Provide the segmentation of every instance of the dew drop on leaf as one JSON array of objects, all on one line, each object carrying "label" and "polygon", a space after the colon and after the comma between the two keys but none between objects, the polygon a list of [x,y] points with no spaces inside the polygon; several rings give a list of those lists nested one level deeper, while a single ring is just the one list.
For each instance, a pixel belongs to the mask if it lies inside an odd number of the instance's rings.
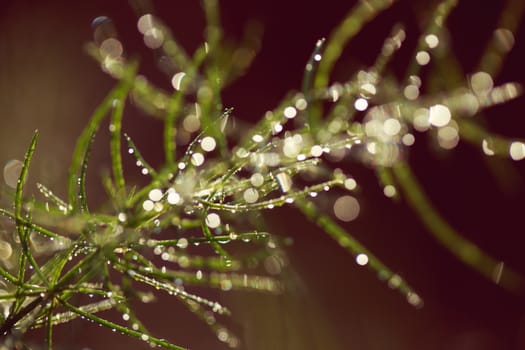
[{"label": "dew drop on leaf", "polygon": [[12,188],[16,188],[17,187],[17,183],[21,173],[23,167],[23,163],[21,161],[17,160],[9,160],[4,167],[4,179],[7,185]]},{"label": "dew drop on leaf", "polygon": [[429,116],[429,120],[432,125],[438,127],[442,127],[446,125],[450,122],[451,118],[451,114],[449,108],[441,104],[436,104],[430,108]]},{"label": "dew drop on leaf", "polygon": [[264,177],[262,174],[258,173],[254,173],[250,178],[250,181],[253,186],[258,187],[264,184]]},{"label": "dew drop on leaf", "polygon": [[207,136],[203,138],[201,142],[201,147],[204,151],[209,152],[210,152],[214,150],[216,146],[216,142],[214,138],[209,136]]},{"label": "dew drop on leaf", "polygon": [[355,259],[357,264],[361,266],[364,266],[368,264],[369,260],[368,256],[366,254],[362,253],[361,253],[357,255]]},{"label": "dew drop on leaf", "polygon": [[290,177],[287,173],[282,172],[280,173],[279,173],[275,176],[281,190],[284,193],[288,192],[291,188],[292,183],[292,179]]},{"label": "dew drop on leaf", "polygon": [[153,210],[154,206],[154,205],[153,201],[149,200],[145,200],[142,205],[142,206],[145,211],[149,211]]},{"label": "dew drop on leaf", "polygon": [[253,188],[249,188],[244,191],[243,196],[244,200],[248,203],[254,203],[258,200],[259,196],[258,191],[255,189]]},{"label": "dew drop on leaf", "polygon": [[206,225],[211,228],[217,228],[220,224],[221,222],[220,217],[218,214],[214,213],[211,213],[207,215],[205,221]]},{"label": "dew drop on leaf", "polygon": [[177,247],[182,248],[180,249],[185,249],[188,245],[188,240],[186,238],[182,238],[177,241]]},{"label": "dew drop on leaf", "polygon": [[0,260],[6,260],[10,258],[11,256],[13,251],[11,246],[10,243],[9,243],[5,241],[0,241]]},{"label": "dew drop on leaf", "polygon": [[184,78],[186,75],[187,74],[183,72],[179,72],[175,74],[174,74],[171,82],[174,89],[178,91],[179,90],[181,89],[182,82]]},{"label": "dew drop on leaf", "polygon": [[204,162],[204,156],[200,153],[193,153],[191,157],[191,161],[194,166],[199,166],[203,164]]},{"label": "dew drop on leaf", "polygon": [[159,201],[162,198],[163,194],[161,190],[157,188],[155,188],[150,191],[148,195],[149,199],[155,202]]}]

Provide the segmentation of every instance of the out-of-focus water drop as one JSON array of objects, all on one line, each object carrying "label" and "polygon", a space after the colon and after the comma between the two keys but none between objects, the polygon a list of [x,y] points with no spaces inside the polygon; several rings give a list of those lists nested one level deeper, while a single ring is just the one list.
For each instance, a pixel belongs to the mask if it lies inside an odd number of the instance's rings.
[{"label": "out-of-focus water drop", "polygon": [[358,202],[354,197],[347,195],[342,196],[335,201],[333,209],[335,215],[339,220],[347,222],[354,220],[358,217],[360,210],[360,206]]},{"label": "out-of-focus water drop", "polygon": [[279,173],[275,176],[278,183],[282,192],[286,193],[287,192],[291,189],[292,181],[292,180],[288,174],[283,172]]},{"label": "out-of-focus water drop", "polygon": [[15,189],[23,167],[23,163],[21,161],[17,160],[9,160],[4,167],[3,176],[4,174],[4,180],[8,186]]},{"label": "out-of-focus water drop", "polygon": [[0,240],[0,260],[6,260],[10,258],[12,254],[13,251],[10,243],[2,240]]}]

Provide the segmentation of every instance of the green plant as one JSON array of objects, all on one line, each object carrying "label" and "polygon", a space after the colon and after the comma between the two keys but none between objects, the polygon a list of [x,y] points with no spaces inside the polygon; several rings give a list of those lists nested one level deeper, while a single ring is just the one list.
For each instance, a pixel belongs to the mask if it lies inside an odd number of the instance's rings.
[{"label": "green plant", "polygon": [[[444,0],[438,8],[423,35],[406,79],[400,85],[385,74],[386,65],[405,38],[403,29],[395,29],[374,65],[342,84],[328,84],[331,71],[347,41],[391,2],[377,1],[357,5],[327,41],[319,40],[307,65],[301,92],[293,92],[255,126],[238,126],[244,137],[237,138],[228,124],[232,111],[222,106],[219,92],[248,66],[250,55],[233,58],[239,53],[221,45],[222,39],[216,2],[207,0],[204,4],[207,19],[206,42],[190,57],[170,36],[166,27],[154,16],[143,16],[143,33],[149,45],[162,51],[172,60],[179,71],[173,75],[174,94],[164,92],[136,74],[137,63],[124,60],[120,42],[113,36],[102,38],[88,50],[101,63],[104,70],[119,81],[93,115],[77,143],[70,168],[67,202],[55,196],[43,184],[38,187],[44,198],[23,197],[24,184],[37,140],[36,133],[23,162],[10,164],[7,175],[19,165],[20,175],[11,193],[13,206],[2,210],[2,214],[16,224],[16,242],[4,242],[5,267],[0,271],[6,280],[1,333],[9,335],[8,342],[14,342],[31,327],[46,327],[48,348],[52,347],[53,326],[79,316],[153,344],[175,349],[179,347],[151,335],[133,313],[132,301],[150,301],[152,295],[136,287],[143,284],[172,294],[208,322],[221,341],[237,347],[240,341],[215,319],[214,313],[227,314],[228,310],[220,304],[186,292],[183,286],[208,285],[226,290],[237,288],[280,293],[283,285],[278,278],[242,272],[271,255],[280,269],[282,240],[268,232],[256,214],[267,209],[292,204],[356,257],[358,265],[367,265],[417,307],[423,302],[408,284],[347,233],[314,198],[326,189],[355,189],[356,182],[323,158],[352,149],[363,163],[373,165],[388,197],[396,197],[399,190],[442,244],[465,263],[509,289],[520,289],[521,277],[460,236],[435,212],[399,152],[414,141],[410,129],[432,129],[443,148],[453,148],[460,138],[484,147],[486,153],[523,158],[524,143],[492,135],[467,117],[517,96],[520,88],[514,83],[493,87],[491,75],[498,70],[498,64],[482,64],[483,71],[472,75],[465,87],[420,97],[419,72],[429,59],[429,52],[442,56],[444,21],[456,2]],[[163,144],[167,158],[158,170],[150,166],[130,138],[120,132],[125,100],[131,95],[135,104],[164,123]],[[90,148],[104,117],[110,116],[112,175],[103,178],[111,208],[98,212],[88,208],[85,184]],[[122,135],[141,172],[151,179],[146,185],[129,185],[124,178],[121,153]],[[356,214],[349,207],[357,208],[355,198],[344,194],[335,204],[335,216],[349,222]],[[246,256],[231,253],[228,245],[253,241],[262,243]],[[122,313],[126,326],[99,317],[97,312],[114,308]],[[181,151],[175,137],[198,132],[195,123],[200,122],[198,135]],[[513,34],[503,30],[489,51],[491,55],[504,53],[498,40]],[[57,252],[53,256],[39,255],[39,244]],[[112,25],[106,18],[98,18],[95,30]],[[213,248],[212,256],[193,247],[206,244]],[[81,295],[93,295],[99,299],[85,302]]]}]

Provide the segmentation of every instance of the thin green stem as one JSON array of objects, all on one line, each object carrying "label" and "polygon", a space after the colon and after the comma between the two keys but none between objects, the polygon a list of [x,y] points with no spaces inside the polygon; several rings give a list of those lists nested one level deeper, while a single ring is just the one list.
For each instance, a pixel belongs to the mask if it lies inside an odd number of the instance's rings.
[{"label": "thin green stem", "polygon": [[80,174],[78,180],[78,184],[79,188],[78,191],[78,195],[80,202],[80,213],[89,213],[87,201],[87,197],[85,188],[87,172],[89,156],[91,151],[91,147],[95,138],[96,132],[97,131],[93,131],[89,138],[89,140],[86,146],[84,154],[82,160]]},{"label": "thin green stem", "polygon": [[427,228],[439,242],[461,261],[495,283],[502,285],[506,289],[516,292],[523,290],[524,284],[522,276],[509,268],[501,269],[501,262],[484,253],[478,246],[463,237],[445,220],[441,216],[431,203],[415,178],[408,164],[400,161],[393,166],[393,171],[395,176],[403,191],[404,196]]},{"label": "thin green stem", "polygon": [[97,316],[91,313],[86,312],[80,308],[76,307],[64,300],[60,298],[58,298],[61,304],[65,306],[68,309],[87,319],[97,323],[112,330],[120,331],[122,334],[129,335],[142,340],[158,346],[161,346],[167,349],[180,350],[184,350],[185,348],[180,347],[168,342],[168,341],[150,336],[144,333],[133,330],[104,319]]},{"label": "thin green stem", "polygon": [[47,329],[46,336],[46,340],[47,350],[52,350],[53,348],[53,320],[52,316],[53,316],[52,310],[54,309],[50,308],[47,313],[46,318],[46,331]]},{"label": "thin green stem", "polygon": [[121,132],[123,112],[126,100],[126,95],[122,95],[114,101],[114,109],[112,115],[110,126],[111,139],[110,142],[110,151],[112,162],[113,175],[117,192],[119,192],[123,190],[125,186],[125,181],[123,173],[121,149]]},{"label": "thin green stem", "polygon": [[409,303],[416,307],[421,307],[423,302],[419,296],[414,292],[413,288],[398,275],[393,272],[382,262],[376,257],[365,247],[353,237],[343,228],[326,215],[320,213],[318,208],[311,202],[301,200],[295,202],[295,206],[311,221],[315,223],[342,247],[348,251],[357,258],[358,254],[364,254],[367,259],[365,263],[372,269],[378,273],[378,277],[383,280],[387,280],[390,286],[397,289],[400,293],[406,297]]},{"label": "thin green stem", "polygon": [[[395,1],[389,0],[372,0],[368,1],[361,1],[356,4],[328,38],[325,48],[314,79],[314,89],[319,92],[327,87],[332,69],[342,53],[348,41],[356,35],[362,29],[364,25],[370,21],[381,12],[390,6]],[[322,105],[318,104],[313,107],[309,113],[309,121],[310,127],[314,135],[320,127],[320,123],[322,111]]]}]

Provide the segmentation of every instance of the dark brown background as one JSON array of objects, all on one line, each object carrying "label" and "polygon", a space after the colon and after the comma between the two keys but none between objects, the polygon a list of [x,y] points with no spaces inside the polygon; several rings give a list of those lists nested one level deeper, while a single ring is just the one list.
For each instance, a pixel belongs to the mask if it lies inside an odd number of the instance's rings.
[{"label": "dark brown background", "polygon": [[[366,269],[358,268],[345,251],[291,209],[285,209],[273,217],[272,228],[276,233],[293,237],[295,242],[288,250],[293,269],[290,273],[297,288],[291,295],[275,297],[247,293],[211,294],[231,306],[235,314],[230,324],[243,337],[246,349],[330,349],[397,350],[414,349],[481,350],[525,348],[525,324],[523,295],[512,295],[484,279],[454,258],[427,233],[416,216],[403,203],[395,204],[385,199],[372,172],[352,164],[347,167],[361,185],[361,217],[345,226],[391,267],[409,281],[425,298],[425,308],[416,311]],[[3,0],[0,4],[0,164],[14,158],[22,158],[34,128],[40,129],[40,141],[30,175],[59,193],[65,193],[66,171],[74,143],[90,114],[113,84],[81,48],[92,36],[90,23],[96,16],[105,15],[113,19],[128,55],[141,57],[141,71],[168,89],[169,80],[157,72],[151,52],[144,49],[136,25],[136,17],[126,1],[21,1]],[[434,152],[429,139],[418,133],[410,159],[424,187],[441,213],[461,232],[488,252],[525,273],[523,250],[524,166],[506,161],[488,160],[481,155],[481,149],[462,144],[450,152]],[[265,28],[261,52],[248,74],[225,92],[224,105],[235,107],[235,117],[254,121],[280,100],[287,90],[299,88],[304,65],[316,40],[327,35],[351,7],[352,1],[326,0],[321,2],[289,1],[231,1],[222,1],[222,18],[227,36],[239,37],[244,25],[251,19],[258,19]],[[394,62],[394,71],[401,76],[410,59],[418,32],[418,21],[433,8],[430,1],[400,1],[366,28],[349,46],[336,69],[336,74],[343,80],[357,69],[371,63],[393,24],[400,21],[406,25],[408,36],[406,45]],[[466,73],[472,72],[495,25],[502,1],[471,1],[462,1],[450,19],[453,47]],[[171,299],[162,297],[160,301],[140,310],[156,334],[193,349],[220,349],[220,344],[199,320]],[[156,11],[190,52],[202,41],[203,16],[197,1],[159,1],[155,2]],[[61,349],[149,348],[142,343],[83,322],[58,327]],[[130,110],[126,116],[126,129],[153,164],[162,161],[161,124]],[[484,123],[503,135],[525,137],[523,117],[524,103],[523,99],[487,112]],[[496,83],[524,80],[524,26],[521,25],[513,51]],[[92,190],[97,192],[100,169],[109,167],[107,145],[102,134],[94,151],[89,181]],[[490,171],[492,166],[508,174],[501,183]]]}]

